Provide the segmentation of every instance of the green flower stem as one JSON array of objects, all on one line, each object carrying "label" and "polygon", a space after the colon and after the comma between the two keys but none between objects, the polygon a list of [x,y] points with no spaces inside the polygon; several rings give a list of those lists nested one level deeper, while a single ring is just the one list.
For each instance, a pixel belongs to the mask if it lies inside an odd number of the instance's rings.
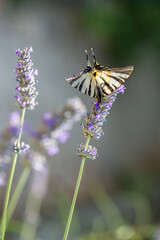
[{"label": "green flower stem", "polygon": [[8,206],[7,217],[7,225],[9,224],[10,220],[12,217],[14,211],[16,207],[22,192],[29,176],[30,172],[30,167],[24,167],[24,169],[21,175],[15,190]]},{"label": "green flower stem", "polygon": [[[1,240],[4,240],[6,227],[7,219],[7,212],[9,201],[10,195],[12,184],[14,174],[17,160],[18,154],[19,153],[15,153],[13,157],[10,173],[7,187],[5,199],[4,204],[3,212],[2,216],[1,229]],[[18,148],[20,146],[20,142],[22,134],[24,120],[25,112],[25,108],[23,108],[21,115],[21,123],[20,132],[17,140],[17,144],[16,144]]]},{"label": "green flower stem", "polygon": [[21,118],[21,124],[20,131],[17,142],[17,146],[19,147],[21,139],[23,129],[23,125],[24,121],[26,108],[24,108],[22,109]]},{"label": "green flower stem", "polygon": [[[64,235],[63,238],[63,240],[67,240],[68,235],[71,223],[74,210],[77,197],[80,185],[83,172],[85,161],[86,158],[84,156],[82,159],[80,168],[79,173],[77,180],[77,181],[73,197],[71,206],[70,211],[69,213],[67,222]],[[90,140],[90,137],[88,137],[86,141],[86,149],[88,145]]]}]

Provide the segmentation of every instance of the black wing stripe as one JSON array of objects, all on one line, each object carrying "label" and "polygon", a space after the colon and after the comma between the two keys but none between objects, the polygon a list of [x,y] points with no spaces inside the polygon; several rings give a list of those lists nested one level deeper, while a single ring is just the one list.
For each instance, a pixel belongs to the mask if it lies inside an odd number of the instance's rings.
[{"label": "black wing stripe", "polygon": [[71,85],[76,81],[77,81],[78,78],[73,79],[69,80],[68,81],[70,85],[71,83]]},{"label": "black wing stripe", "polygon": [[92,79],[91,77],[90,82],[88,91],[88,95],[91,96],[91,92],[92,84]]},{"label": "black wing stripe", "polygon": [[112,84],[115,88],[116,90],[117,88],[117,86],[113,84]]},{"label": "black wing stripe", "polygon": [[76,78],[77,79],[72,79],[68,81],[71,85],[78,79]]},{"label": "black wing stripe", "polygon": [[98,84],[96,84],[97,90],[97,96],[96,96],[101,103],[102,96],[102,93],[100,87],[99,88]]},{"label": "black wing stripe", "polygon": [[[114,76],[108,75],[108,77],[110,77],[114,79],[120,83],[121,84],[123,84],[125,82],[119,78]],[[122,77],[122,79],[123,79],[123,78]],[[125,80],[125,79],[124,78],[124,80]]]},{"label": "black wing stripe", "polygon": [[125,74],[128,75],[130,75],[132,73],[133,69],[127,69],[129,70],[123,69],[125,70],[121,69],[116,70],[118,69],[112,69],[111,68],[112,72]]},{"label": "black wing stripe", "polygon": [[112,92],[114,90],[109,84],[109,82],[108,84],[102,76],[98,76],[104,81],[104,85],[107,86],[108,89]]},{"label": "black wing stripe", "polygon": [[77,89],[80,83],[78,82],[76,86],[73,88],[76,88]]},{"label": "black wing stripe", "polygon": [[81,91],[83,86],[86,79],[85,77],[84,80],[80,83],[79,88],[78,90]]},{"label": "black wing stripe", "polygon": [[96,97],[96,88],[94,88],[94,91],[93,98]]},{"label": "black wing stripe", "polygon": [[73,83],[79,79],[82,75],[83,74],[78,73],[80,74],[71,75],[73,76],[68,76],[66,77],[66,81],[68,81],[68,83],[72,85]]},{"label": "black wing stripe", "polygon": [[[126,75],[130,75],[132,71],[133,70],[124,71],[126,70],[122,71],[119,71],[119,73],[126,74]],[[118,72],[117,71],[117,73],[118,73]]]},{"label": "black wing stripe", "polygon": [[110,94],[112,92],[107,93],[103,88],[102,90],[103,96],[106,96]]},{"label": "black wing stripe", "polygon": [[[116,71],[118,72],[115,71],[116,74],[117,72],[117,76],[119,72],[119,74],[124,74],[128,76],[124,77],[120,76],[120,78],[126,80],[128,77],[129,79],[130,74],[128,72],[124,73],[126,72],[120,72]],[[104,72],[103,72],[106,76],[114,78],[116,80],[117,80],[116,77],[116,76],[109,75],[108,73]],[[118,79],[119,79],[119,78],[118,77]]]}]

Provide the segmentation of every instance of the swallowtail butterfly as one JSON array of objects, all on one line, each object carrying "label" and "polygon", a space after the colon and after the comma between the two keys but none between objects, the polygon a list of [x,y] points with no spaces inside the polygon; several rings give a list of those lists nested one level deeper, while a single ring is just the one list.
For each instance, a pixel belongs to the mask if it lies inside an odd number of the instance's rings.
[{"label": "swallowtail butterfly", "polygon": [[119,68],[113,68],[105,67],[99,64],[97,61],[92,48],[91,49],[94,63],[93,67],[92,67],[90,62],[88,56],[87,50],[85,50],[87,62],[87,66],[84,70],[83,72],[80,72],[76,74],[67,76],[65,78],[68,83],[78,90],[87,95],[91,97],[96,98],[100,101],[104,97],[108,95],[113,91],[120,87],[130,76],[133,71],[134,67],[135,66],[130,66]]}]

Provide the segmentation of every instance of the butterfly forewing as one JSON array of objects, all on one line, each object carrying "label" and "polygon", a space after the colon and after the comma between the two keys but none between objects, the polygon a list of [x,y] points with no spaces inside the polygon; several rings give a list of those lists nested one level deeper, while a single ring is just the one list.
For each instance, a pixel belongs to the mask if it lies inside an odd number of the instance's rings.
[{"label": "butterfly forewing", "polygon": [[108,68],[102,67],[102,69],[100,69],[100,67],[96,70],[95,68],[96,76],[96,80],[100,86],[100,87],[102,91],[102,95],[104,96],[108,95],[113,91],[120,87],[126,80],[127,79],[128,79],[132,72],[134,68],[133,66],[127,66],[129,67],[117,68]]},{"label": "butterfly forewing", "polygon": [[90,96],[91,97],[98,97],[100,93],[99,91],[100,91],[96,81],[93,75],[92,69],[85,69],[84,72],[80,72],[80,73],[74,75],[66,76],[66,81],[75,88],[85,94]]}]

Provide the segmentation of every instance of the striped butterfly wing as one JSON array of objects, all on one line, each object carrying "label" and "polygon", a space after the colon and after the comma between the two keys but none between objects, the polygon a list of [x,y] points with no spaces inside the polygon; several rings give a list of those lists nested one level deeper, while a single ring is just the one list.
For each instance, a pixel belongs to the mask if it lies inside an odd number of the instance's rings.
[{"label": "striped butterfly wing", "polygon": [[101,98],[101,91],[99,86],[93,75],[93,71],[91,67],[87,67],[84,71],[73,75],[66,76],[65,78],[68,83],[81,92],[91,97]]},{"label": "striped butterfly wing", "polygon": [[103,97],[110,94],[113,91],[120,87],[129,77],[133,71],[134,67],[133,66],[129,66],[121,68],[113,68],[101,67],[101,66],[96,69],[95,67],[96,76],[95,78],[99,85],[101,90],[102,94]]}]

